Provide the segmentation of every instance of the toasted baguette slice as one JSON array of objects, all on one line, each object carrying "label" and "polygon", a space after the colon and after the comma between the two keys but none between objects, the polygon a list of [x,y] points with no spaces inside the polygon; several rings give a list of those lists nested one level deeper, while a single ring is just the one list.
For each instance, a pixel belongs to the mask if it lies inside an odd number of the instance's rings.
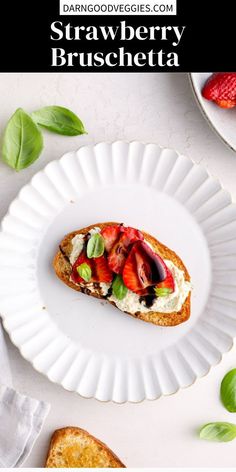
[{"label": "toasted baguette slice", "polygon": [[[93,293],[86,289],[86,287],[75,284],[70,280],[71,270],[71,265],[69,259],[72,249],[72,244],[71,242],[75,235],[80,234],[87,234],[93,227],[98,227],[102,230],[105,226],[120,224],[113,222],[108,222],[106,223],[98,223],[73,232],[65,236],[60,245],[60,249],[54,257],[53,264],[54,269],[58,277],[67,285],[75,290],[85,293],[94,297],[104,299],[105,297],[98,293]],[[174,326],[186,321],[190,316],[190,307],[191,291],[188,295],[182,306],[181,310],[177,312],[167,313],[151,311],[147,312],[139,312],[133,313],[125,312],[128,314],[144,321],[153,323],[153,324],[161,326]],[[154,251],[164,259],[170,259],[178,268],[184,272],[185,278],[186,281],[190,281],[190,276],[184,264],[177,254],[148,234],[142,231],[142,233],[146,241],[152,245]],[[115,306],[114,302],[107,300],[107,301]]]},{"label": "toasted baguette slice", "polygon": [[59,429],[54,432],[52,436],[48,453],[45,466],[47,468],[125,468],[125,466],[113,452],[103,443],[91,435],[86,431],[77,427],[64,427],[66,428]]}]

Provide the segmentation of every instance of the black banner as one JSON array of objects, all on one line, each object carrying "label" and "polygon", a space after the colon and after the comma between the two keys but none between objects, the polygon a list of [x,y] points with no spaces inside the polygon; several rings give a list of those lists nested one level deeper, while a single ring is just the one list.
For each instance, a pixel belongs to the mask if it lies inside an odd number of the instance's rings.
[{"label": "black banner", "polygon": [[[1,47],[1,55],[0,72],[168,72],[183,72],[235,71],[235,17],[230,11],[230,2],[226,1],[221,3],[185,0],[177,0],[177,15],[125,16],[81,15],[72,16],[59,14],[59,0],[52,0],[30,3],[25,1],[14,1],[1,6],[1,27],[0,31]],[[115,35],[114,40],[109,33],[109,25]]]}]

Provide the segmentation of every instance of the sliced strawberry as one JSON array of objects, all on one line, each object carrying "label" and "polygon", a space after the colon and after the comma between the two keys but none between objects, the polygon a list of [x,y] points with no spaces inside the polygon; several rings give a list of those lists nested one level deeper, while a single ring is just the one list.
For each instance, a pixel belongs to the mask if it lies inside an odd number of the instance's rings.
[{"label": "sliced strawberry", "polygon": [[170,270],[167,267],[167,276],[165,280],[155,286],[155,292],[157,296],[166,296],[174,292],[175,288],[174,280]]},{"label": "sliced strawberry", "polygon": [[108,264],[107,258],[103,255],[103,256],[96,258],[93,259],[93,261],[95,269],[94,281],[99,282],[104,282],[108,283],[112,282],[113,276],[113,274]]},{"label": "sliced strawberry", "polygon": [[149,295],[150,295],[150,287],[146,287],[145,289],[139,290],[136,292],[134,293],[136,293],[141,297],[145,297]]},{"label": "sliced strawberry", "polygon": [[219,106],[223,108],[231,108],[236,106],[236,72],[222,72],[220,73],[215,73],[210,76],[206,82],[202,90],[202,94],[205,99],[214,101]]},{"label": "sliced strawberry", "polygon": [[110,225],[112,226],[107,226],[101,231],[101,235],[104,239],[105,243],[105,248],[107,252],[111,252],[110,251],[118,239],[120,232],[120,225]]},{"label": "sliced strawberry", "polygon": [[127,243],[126,236],[121,236],[117,242],[114,245],[108,256],[108,263],[111,270],[117,274],[121,274],[127,257],[128,255],[128,249],[129,243],[127,246]]},{"label": "sliced strawberry", "polygon": [[138,230],[131,227],[120,226],[120,230],[127,238],[128,245],[129,244],[131,244],[139,240],[144,240],[143,234]]},{"label": "sliced strawberry", "polygon": [[92,277],[90,281],[91,282],[92,282],[95,280],[93,279],[94,275],[93,259],[88,259],[85,253],[86,252],[82,252],[73,265],[71,274],[71,278],[73,282],[78,283],[83,283],[85,282],[83,278],[81,277],[80,276],[77,269],[81,264],[86,263],[91,269],[92,273]]},{"label": "sliced strawberry", "polygon": [[123,273],[123,280],[126,286],[132,291],[138,294],[145,294],[145,289],[151,286],[156,285],[161,282],[166,278],[167,274],[167,268],[164,262],[161,257],[156,254],[145,242],[139,241],[134,244],[126,261],[124,266]]},{"label": "sliced strawberry", "polygon": [[131,245],[136,242],[144,239],[144,238],[141,232],[133,228],[129,227],[120,226],[120,233],[121,235],[118,240],[114,245],[108,256],[108,260],[109,266],[113,272],[117,274],[121,274],[124,267],[125,262],[128,256],[129,250]]},{"label": "sliced strawberry", "polygon": [[85,256],[87,255],[83,252],[78,258],[75,262],[72,268],[71,278],[73,282],[78,283],[87,283],[79,274],[77,269],[81,264],[86,263],[90,267],[92,272],[92,276],[89,283],[101,282],[105,282],[109,283],[112,282],[113,276],[112,272],[108,266],[108,262],[105,256],[90,259]]},{"label": "sliced strawberry", "polygon": [[124,283],[128,289],[140,295],[140,292],[142,292],[142,286],[139,279],[137,275],[136,267],[134,258],[132,254],[130,254],[126,261],[125,266],[123,272],[123,279]]},{"label": "sliced strawberry", "polygon": [[134,248],[134,256],[133,258],[136,265],[136,271],[137,277],[139,281],[140,287],[144,289],[149,286],[152,285],[152,272],[150,260],[142,250],[140,252],[140,248]]},{"label": "sliced strawberry", "polygon": [[224,100],[220,99],[222,100],[217,99],[216,101],[215,99],[215,102],[219,107],[228,109],[231,108],[235,107],[236,105],[236,99],[234,100]]}]

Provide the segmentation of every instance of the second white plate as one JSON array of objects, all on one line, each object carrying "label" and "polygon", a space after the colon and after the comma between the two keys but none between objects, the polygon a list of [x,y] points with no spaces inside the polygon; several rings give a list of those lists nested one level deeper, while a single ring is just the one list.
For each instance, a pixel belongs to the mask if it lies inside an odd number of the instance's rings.
[{"label": "second white plate", "polygon": [[[94,397],[100,400],[120,402],[157,398],[161,395],[174,393],[181,387],[186,387],[208,372],[211,366],[219,362],[223,353],[230,349],[236,329],[236,236],[236,207],[231,202],[230,195],[222,189],[220,183],[209,176],[205,169],[173,151],[150,144],[116,142],[85,147],[74,153],[70,153],[51,163],[44,170],[35,175],[29,185],[25,186],[10,207],[9,212],[3,221],[0,237],[0,308],[6,330],[24,357],[51,380],[86,397]],[[73,291],[57,279],[52,268],[52,259],[63,236],[74,229],[109,220],[119,221],[147,231],[179,254],[190,272],[193,284],[191,317],[188,322],[173,328],[158,327],[130,317],[107,303]]]},{"label": "second white plate", "polygon": [[232,150],[236,151],[236,107],[231,109],[223,109],[219,107],[214,103],[203,98],[202,93],[201,93],[204,85],[206,81],[211,74],[209,73],[189,73],[191,83],[194,93],[195,97],[200,108],[204,116],[209,123],[217,134],[218,134],[225,144],[229,146]]}]

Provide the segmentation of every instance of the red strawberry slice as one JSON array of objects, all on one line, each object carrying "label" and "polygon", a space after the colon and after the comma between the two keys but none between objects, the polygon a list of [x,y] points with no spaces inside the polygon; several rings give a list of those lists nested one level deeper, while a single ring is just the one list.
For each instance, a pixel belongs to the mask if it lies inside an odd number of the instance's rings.
[{"label": "red strawberry slice", "polygon": [[77,269],[81,264],[86,263],[91,269],[92,273],[92,277],[90,281],[91,282],[95,280],[93,279],[94,273],[93,260],[87,258],[85,252],[82,252],[75,262],[72,267],[71,278],[74,283],[85,283],[84,279],[81,277],[80,276]]},{"label": "red strawberry slice", "polygon": [[137,275],[137,273],[134,259],[131,254],[131,258],[130,255],[127,259],[123,272],[123,281],[127,288],[136,293],[139,294],[142,292],[142,286]]},{"label": "red strawberry slice", "polygon": [[120,226],[120,230],[127,238],[128,245],[129,244],[131,244],[139,240],[144,240],[143,234],[138,230],[131,227]]},{"label": "red strawberry slice", "polygon": [[127,257],[128,255],[128,246],[126,243],[126,237],[121,236],[118,241],[114,245],[108,256],[108,263],[111,270],[117,274],[121,274]]},{"label": "red strawberry slice", "polygon": [[71,278],[73,282],[78,283],[87,283],[79,274],[77,269],[81,264],[86,263],[90,267],[92,272],[92,276],[89,283],[100,282],[105,282],[109,283],[112,282],[113,276],[112,272],[108,266],[108,262],[105,256],[103,256],[96,258],[88,259],[84,251],[77,259],[74,264],[72,268]]},{"label": "red strawberry slice", "polygon": [[140,290],[139,290],[136,292],[134,293],[136,293],[141,297],[145,297],[149,295],[150,295],[150,287],[147,287],[147,288]]},{"label": "red strawberry slice", "polygon": [[139,241],[134,244],[126,261],[124,266],[123,273],[123,280],[126,286],[132,291],[138,294],[144,294],[147,287],[151,286],[156,285],[161,282],[166,278],[167,274],[167,268],[164,262],[161,257],[154,252],[145,242]]},{"label": "red strawberry slice", "polygon": [[97,258],[94,258],[93,260],[95,271],[94,281],[99,282],[104,282],[108,283],[112,282],[113,278],[113,274],[109,267],[107,259],[104,255]]},{"label": "red strawberry slice", "polygon": [[106,227],[101,231],[101,235],[104,239],[105,244],[105,248],[107,252],[111,252],[110,251],[114,245],[118,238],[120,233],[120,225],[112,225]]},{"label": "red strawberry slice", "polygon": [[215,99],[215,102],[219,107],[228,109],[231,108],[235,107],[236,105],[236,100],[221,100],[217,99],[216,101]]},{"label": "red strawberry slice", "polygon": [[215,101],[217,105],[223,108],[231,108],[236,106],[236,73],[228,73],[222,72],[224,73],[216,73],[212,74],[206,82],[203,88],[202,93],[203,97],[209,100]]},{"label": "red strawberry slice", "polygon": [[151,265],[148,257],[141,251],[140,252],[140,248],[135,248],[134,252],[134,256],[133,258],[136,265],[136,274],[139,281],[140,288],[144,288],[144,289],[149,286],[152,285],[152,274]]},{"label": "red strawberry slice", "polygon": [[141,232],[133,228],[121,226],[120,229],[121,235],[118,240],[114,245],[111,250],[108,257],[108,263],[111,270],[117,274],[121,274],[124,267],[125,262],[128,256],[130,246],[135,242],[139,240],[143,240],[144,238]]},{"label": "red strawberry slice", "polygon": [[166,296],[174,292],[175,288],[174,280],[170,270],[167,267],[167,276],[165,280],[155,286],[155,292],[157,296]]}]

